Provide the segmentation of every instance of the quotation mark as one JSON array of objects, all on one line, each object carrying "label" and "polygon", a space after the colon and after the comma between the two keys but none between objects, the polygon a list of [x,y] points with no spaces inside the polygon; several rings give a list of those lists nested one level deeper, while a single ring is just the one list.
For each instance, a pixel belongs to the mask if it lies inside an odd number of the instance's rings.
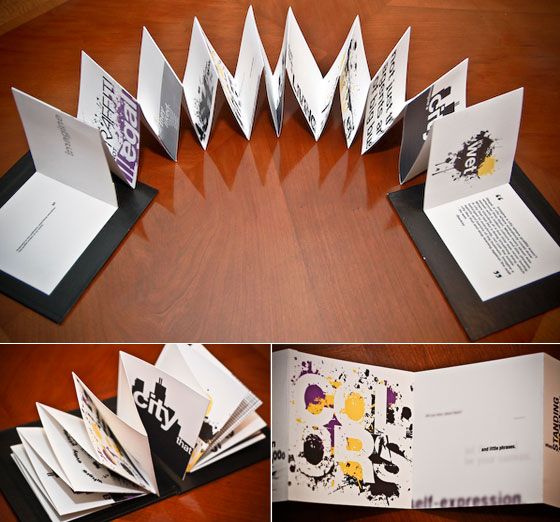
[{"label": "quotation mark", "polygon": [[494,271],[493,273],[496,278],[501,278],[502,276],[500,272],[501,271]]},{"label": "quotation mark", "polygon": [[502,201],[503,200],[503,196],[499,194],[497,194],[496,197],[498,201]]}]

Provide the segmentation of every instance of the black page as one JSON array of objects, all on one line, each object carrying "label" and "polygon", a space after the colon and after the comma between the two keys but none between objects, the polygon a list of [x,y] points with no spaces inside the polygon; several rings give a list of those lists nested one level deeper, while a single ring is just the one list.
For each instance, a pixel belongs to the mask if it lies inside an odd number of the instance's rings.
[{"label": "black page", "polygon": [[[44,293],[0,270],[0,291],[57,323],[61,323],[71,309],[99,271],[107,261],[157,194],[157,190],[139,182],[134,190],[119,179],[114,179],[119,207],[109,220],[50,295]],[[0,207],[6,203],[36,171],[29,151],[0,179]]]},{"label": "black page", "polygon": [[[270,436],[269,429],[265,428],[266,439],[255,444],[198,471],[187,475],[185,480],[174,477],[157,457],[154,458],[154,467],[157,478],[160,496],[149,494],[139,498],[123,502],[79,519],[85,522],[103,522],[108,521],[177,494],[183,493],[270,457]],[[11,457],[10,446],[21,443],[15,427],[0,432],[0,489],[13,510],[20,520],[35,522],[49,522],[49,518],[19,469]],[[116,406],[116,397],[102,401],[115,412]],[[24,426],[41,426],[40,421],[35,421]],[[79,408],[69,413],[80,415]]]},{"label": "black page", "polygon": [[[387,194],[390,200],[415,244],[442,290],[470,339],[476,340],[559,306],[560,302],[560,272],[486,301],[482,301],[445,245],[423,210],[424,184]],[[556,242],[560,244],[560,217],[515,162],[514,164],[510,184],[531,211]]]}]

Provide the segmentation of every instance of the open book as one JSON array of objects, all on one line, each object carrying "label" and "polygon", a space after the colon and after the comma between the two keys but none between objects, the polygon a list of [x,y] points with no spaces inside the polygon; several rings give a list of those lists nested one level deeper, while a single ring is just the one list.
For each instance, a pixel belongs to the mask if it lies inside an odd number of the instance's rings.
[{"label": "open book", "polygon": [[[408,153],[401,149],[401,165],[405,180],[427,167],[426,184],[390,193],[389,198],[467,331],[471,339],[476,339],[554,307],[560,303],[560,217],[514,163],[522,110],[523,89],[515,90],[466,108],[460,102],[458,110],[447,109],[443,97],[455,106],[461,95],[466,64],[460,65],[409,104],[406,111],[403,140],[409,143]],[[431,99],[448,114],[430,117]]]},{"label": "open book", "polygon": [[185,477],[265,439],[265,423],[255,411],[262,402],[209,352],[201,345],[167,344],[154,365],[120,351],[116,413],[112,411],[77,375],[73,377],[81,416],[76,416],[39,403],[37,407],[42,427],[21,427],[17,429],[21,444],[11,446],[12,457],[52,521],[75,519],[148,494],[161,495],[160,484],[169,481],[168,477],[180,481]]},{"label": "open book", "polygon": [[274,501],[286,500],[393,508],[440,508],[525,503],[546,503],[560,507],[560,362],[544,353],[420,372],[412,372],[332,359],[291,350],[273,353],[273,415],[272,472]]}]

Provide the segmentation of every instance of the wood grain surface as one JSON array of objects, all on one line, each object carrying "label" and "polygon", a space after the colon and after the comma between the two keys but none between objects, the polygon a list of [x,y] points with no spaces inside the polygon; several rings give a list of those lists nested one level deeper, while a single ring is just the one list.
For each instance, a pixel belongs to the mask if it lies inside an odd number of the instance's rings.
[{"label": "wood grain surface", "polygon": [[[273,351],[289,348],[293,348],[310,354],[410,371],[420,371],[479,362],[540,352],[545,352],[560,359],[560,345],[487,345],[479,344],[470,346],[458,345],[381,345],[273,345]],[[273,503],[272,516],[273,522],[318,520],[328,522],[371,520],[387,522],[452,520],[480,522],[514,520],[558,520],[560,510],[546,505],[529,505],[423,510],[405,510],[359,507],[328,505],[298,502]]]},{"label": "wood grain surface", "polygon": [[[285,124],[279,139],[274,134],[262,81],[252,140],[245,140],[221,94],[208,150],[202,151],[185,114],[177,164],[169,160],[144,128],[139,179],[160,189],[159,195],[82,297],[61,327],[6,297],[0,295],[0,341],[104,341],[307,342],[467,341],[466,335],[388,201],[387,192],[398,188],[397,171],[401,127],[394,128],[371,153],[360,156],[361,136],[348,151],[345,145],[338,94],[322,138],[315,143],[289,86],[286,90]],[[560,207],[560,176],[557,165],[560,136],[560,3],[547,1],[465,0],[362,0],[254,0],[255,17],[270,61],[275,64],[281,45],[287,8],[290,3],[323,73],[327,71],[338,52],[356,15],[360,16],[370,70],[373,75],[409,24],[412,28],[407,95],[409,99],[463,59],[469,56],[468,103],[473,104],[524,85],[524,110],[516,160],[557,211]],[[193,19],[196,14],[211,42],[230,69],[235,67],[248,1],[71,0],[0,37],[0,172],[5,172],[28,148],[9,87],[15,86],[75,115],[78,96],[80,50],[85,50],[132,93],[136,92],[141,27],[145,24],[179,76],[183,77]],[[547,341],[560,339],[560,312],[559,308],[493,335],[485,341]]]},{"label": "wood grain surface", "polygon": [[[0,430],[37,420],[36,401],[64,410],[72,410],[78,407],[71,371],[75,371],[97,396],[103,399],[115,396],[117,388],[118,354],[120,349],[154,364],[162,345],[0,345]],[[135,521],[216,520],[257,521],[268,520],[270,511],[270,461],[263,461],[181,495],[172,497],[125,516],[123,520]],[[229,369],[263,401],[263,405],[256,411],[270,424],[270,345],[206,345]],[[16,520],[4,497],[0,495],[0,521]]]}]

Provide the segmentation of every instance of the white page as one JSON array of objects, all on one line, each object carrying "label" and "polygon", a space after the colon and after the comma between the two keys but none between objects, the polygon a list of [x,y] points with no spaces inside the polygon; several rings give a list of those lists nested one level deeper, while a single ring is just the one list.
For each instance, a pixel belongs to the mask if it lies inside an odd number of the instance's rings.
[{"label": "white page", "polygon": [[350,38],[346,45],[345,54],[339,80],[341,111],[347,147],[351,145],[356,135],[363,116],[369,88],[370,77],[360,24],[357,16],[350,32]]},{"label": "white page", "polygon": [[205,35],[203,35],[226,99],[232,111],[246,138],[250,138],[255,112],[259,86],[263,65],[260,37],[257,30],[252,7],[249,7],[245,22],[235,75],[231,74]]},{"label": "white page", "polygon": [[100,130],[101,136],[110,153],[112,170],[122,179],[134,189],[136,185],[138,171],[140,148],[140,128],[141,112],[139,104],[133,96],[84,52],[82,51],[79,97],[77,117]]},{"label": "white page", "polygon": [[91,197],[98,199],[114,207],[118,206],[116,194],[107,163],[99,130],[13,87],[12,91],[26,135],[37,172],[49,177],[76,189]]},{"label": "white page", "polygon": [[200,384],[190,368],[182,354],[181,350],[178,344],[172,343],[166,343],[158,357],[155,366],[189,387],[201,394],[206,396],[206,392]]},{"label": "white page", "polygon": [[414,472],[413,488],[415,508],[429,508],[516,503],[534,503],[543,501],[543,415],[543,353],[525,356],[416,373],[415,381]]},{"label": "white page", "polygon": [[515,151],[521,113],[522,88],[434,121],[432,128],[432,141],[424,200],[424,211],[480,298],[485,301],[560,271],[560,248],[509,184]]},{"label": "white page", "polygon": [[211,131],[214,113],[215,99],[217,90],[218,76],[206,42],[206,38],[198,21],[195,16],[192,30],[186,67],[182,85],[188,114],[197,136],[203,148],[206,149]]},{"label": "white page", "polygon": [[[231,455],[230,449],[235,447],[245,440],[251,437],[255,437],[255,434],[260,432],[266,425],[263,419],[257,413],[253,412],[241,422],[225,437],[221,443],[215,446],[202,457],[192,471],[199,469],[209,461],[214,461],[215,458],[225,452]],[[242,448],[238,447],[236,451]]]},{"label": "white page", "polygon": [[149,437],[152,452],[160,457],[179,477],[183,478],[194,449],[209,403],[209,399],[152,365],[124,352],[120,352],[120,359],[141,420]]},{"label": "white page", "polygon": [[507,184],[426,210],[426,214],[482,301],[487,300],[543,278],[560,271],[560,247],[548,233],[510,185]]},{"label": "white page", "polygon": [[131,426],[121,419],[96,397],[74,373],[73,374],[77,397],[84,422],[98,461],[109,469],[152,493],[159,494],[147,435]]},{"label": "white page", "polygon": [[406,81],[410,35],[411,28],[409,27],[391,52],[370,83],[366,103],[362,142],[362,154],[372,148],[377,142],[399,119],[406,106]]},{"label": "white page", "polygon": [[277,137],[279,138],[283,122],[284,98],[286,73],[286,55],[288,31],[288,21],[289,15],[287,15],[286,20],[282,45],[274,72],[272,70],[262,42],[260,42],[263,59],[265,83],[270,112]]},{"label": "white page", "polygon": [[412,471],[413,373],[348,362],[291,351],[288,356],[288,418],[289,434],[288,467],[289,500],[338,504],[409,508],[411,501]]},{"label": "white page", "polygon": [[115,212],[115,207],[44,175],[36,172],[0,209],[0,269],[46,294],[50,295],[91,242]]},{"label": "white page", "polygon": [[26,454],[22,444],[11,446],[12,453],[11,456],[14,461],[50,519],[54,522],[69,522],[77,519],[94,512],[104,508],[93,509],[77,514],[61,516],[57,514],[54,508],[47,497],[47,495]]},{"label": "white page", "polygon": [[327,74],[323,77],[303,34],[290,7],[288,14],[288,35],[286,49],[286,72],[296,98],[315,139],[318,140],[327,120],[343,61],[349,36]]},{"label": "white page", "polygon": [[46,294],[51,294],[73,265],[117,209],[116,195],[107,164],[99,131],[80,121],[40,101],[14,89],[14,95],[26,133],[37,171],[0,209],[0,269]]},{"label": "white page", "polygon": [[246,397],[252,394],[232,373],[200,344],[187,345],[179,344],[179,348],[184,359],[202,387],[210,398],[210,404],[199,437],[204,444],[202,451],[206,449],[205,445],[211,443],[219,434]]},{"label": "white page", "polygon": [[521,88],[474,105],[466,109],[436,120],[431,128],[432,137],[424,198],[424,210],[509,183],[516,149],[522,109],[523,89]]},{"label": "white page", "polygon": [[100,466],[93,455],[94,451],[85,432],[86,441],[84,441],[85,426],[82,419],[58,410],[37,403],[39,416],[51,448],[68,481],[68,485],[75,491],[107,493],[138,493],[144,491],[140,487],[112,472],[104,466]]},{"label": "white page", "polygon": [[40,427],[34,427],[32,428],[17,428],[17,432],[22,442],[25,440],[28,445],[35,451],[49,468],[68,485],[71,485],[69,480],[59,463],[51,447],[44,428]]},{"label": "white page", "polygon": [[468,58],[460,63],[407,103],[403,119],[403,131],[400,150],[399,163],[399,180],[401,184],[412,179],[428,168],[429,153],[430,149],[429,130],[435,120],[466,108],[466,87]]},{"label": "white page", "polygon": [[142,109],[143,115],[150,130],[172,159],[177,160],[177,156],[180,125],[180,114],[183,95],[183,86],[146,28],[144,26],[142,36],[139,70],[137,99]]},{"label": "white page", "polygon": [[252,445],[257,443],[266,438],[264,434],[260,433],[250,438],[245,440],[230,448],[216,455],[209,459],[201,460],[196,465],[192,470],[193,473],[207,466],[215,463]]},{"label": "white page", "polygon": [[113,498],[109,494],[94,493],[76,493],[71,490],[69,486],[57,476],[52,471],[27,442],[23,437],[22,443],[31,464],[39,480],[43,486],[45,492],[49,500],[59,515],[67,515],[110,506],[121,499]]}]

